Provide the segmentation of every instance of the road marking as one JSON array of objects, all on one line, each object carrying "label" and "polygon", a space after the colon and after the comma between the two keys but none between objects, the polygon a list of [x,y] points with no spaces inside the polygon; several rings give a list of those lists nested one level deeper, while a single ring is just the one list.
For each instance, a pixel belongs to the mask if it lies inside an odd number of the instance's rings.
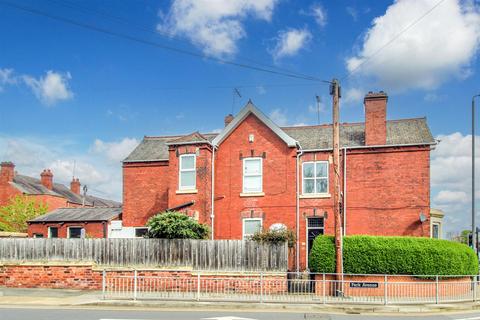
[{"label": "road marking", "polygon": [[222,316],[224,317],[219,317],[203,318],[203,320],[255,320],[257,319],[247,318],[232,316]]}]

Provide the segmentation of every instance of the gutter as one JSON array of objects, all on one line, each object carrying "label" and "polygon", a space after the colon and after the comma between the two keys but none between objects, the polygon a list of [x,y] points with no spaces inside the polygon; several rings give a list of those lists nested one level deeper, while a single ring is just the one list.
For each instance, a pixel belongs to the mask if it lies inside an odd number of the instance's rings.
[{"label": "gutter", "polygon": [[[351,149],[349,150],[358,149],[381,148],[398,147],[419,146],[433,146],[439,144],[436,142],[432,142],[430,143],[421,143],[401,144],[380,145],[356,146],[343,147],[343,149]],[[332,148],[320,148],[316,149],[304,149],[303,152],[316,152],[327,151],[331,151],[334,149]]]}]

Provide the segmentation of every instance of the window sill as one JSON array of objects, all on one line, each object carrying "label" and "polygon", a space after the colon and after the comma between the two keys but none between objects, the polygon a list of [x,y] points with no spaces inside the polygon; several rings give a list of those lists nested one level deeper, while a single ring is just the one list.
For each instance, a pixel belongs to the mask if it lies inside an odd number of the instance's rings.
[{"label": "window sill", "polygon": [[329,193],[324,193],[320,194],[303,194],[298,197],[301,199],[316,199],[331,198],[331,194]]},{"label": "window sill", "polygon": [[265,193],[263,192],[259,192],[261,193],[240,193],[240,197],[261,197],[265,196]]},{"label": "window sill", "polygon": [[198,190],[196,189],[188,189],[184,190],[178,190],[177,189],[176,194],[194,194],[198,193]]}]

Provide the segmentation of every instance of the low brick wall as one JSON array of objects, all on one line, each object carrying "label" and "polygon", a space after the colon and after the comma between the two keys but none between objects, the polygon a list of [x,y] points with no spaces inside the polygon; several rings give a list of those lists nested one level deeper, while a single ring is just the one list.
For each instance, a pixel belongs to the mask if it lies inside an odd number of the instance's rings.
[{"label": "low brick wall", "polygon": [[[325,275],[325,283],[322,275],[318,273],[315,277],[315,291],[317,295],[324,295],[324,291],[327,296],[334,296],[337,290],[342,290],[345,296],[360,296],[381,297],[385,295],[385,277],[373,275],[371,276],[344,276],[344,284],[342,289],[341,285],[333,275]],[[424,279],[406,275],[404,276],[387,276],[387,282],[386,289],[388,297],[402,297],[435,298],[437,293],[437,287],[435,279]],[[453,277],[451,278],[439,278],[438,287],[438,297],[460,297],[471,293],[472,287],[471,277]],[[323,287],[325,284],[325,291]]]},{"label": "low brick wall", "polygon": [[[0,266],[0,286],[20,288],[45,288],[91,290],[102,290],[103,269],[91,264],[51,264],[47,265],[35,264],[6,264]],[[261,280],[259,273],[237,272],[200,272],[200,287],[202,291],[209,292],[242,293],[259,294],[262,281],[264,294],[278,294],[287,292],[287,278],[286,273],[279,273],[264,275]],[[140,292],[170,291],[181,292],[195,292],[198,288],[198,272],[190,270],[174,270],[153,269],[137,271],[137,287]],[[133,290],[133,269],[119,268],[108,268],[106,274],[106,282],[107,290],[114,290],[120,288],[124,290]]]}]

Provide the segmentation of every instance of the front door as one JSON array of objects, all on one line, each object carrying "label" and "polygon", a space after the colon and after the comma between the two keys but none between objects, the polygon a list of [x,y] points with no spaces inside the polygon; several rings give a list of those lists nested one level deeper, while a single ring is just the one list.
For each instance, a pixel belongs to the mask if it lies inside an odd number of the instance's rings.
[{"label": "front door", "polygon": [[322,217],[311,217],[307,218],[307,255],[309,255],[315,238],[319,235],[323,235],[324,233],[324,218]]}]

